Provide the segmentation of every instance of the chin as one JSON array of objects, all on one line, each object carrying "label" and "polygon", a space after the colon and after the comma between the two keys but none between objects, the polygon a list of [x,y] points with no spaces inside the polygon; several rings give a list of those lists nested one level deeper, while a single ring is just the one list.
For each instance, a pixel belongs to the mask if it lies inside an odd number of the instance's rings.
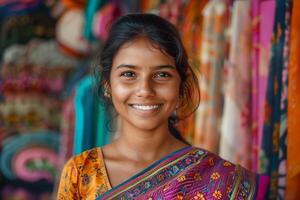
[{"label": "chin", "polygon": [[[131,124],[138,129],[145,131],[153,131],[157,129],[162,127],[165,124],[160,122],[162,121],[155,121],[155,122],[151,120],[140,120],[138,121],[132,122]],[[167,125],[167,122],[166,123]]]}]

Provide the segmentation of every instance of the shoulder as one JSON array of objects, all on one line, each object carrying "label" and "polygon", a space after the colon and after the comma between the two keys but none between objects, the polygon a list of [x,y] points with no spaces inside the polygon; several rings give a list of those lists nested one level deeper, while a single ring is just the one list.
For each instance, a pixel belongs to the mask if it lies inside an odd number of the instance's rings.
[{"label": "shoulder", "polygon": [[200,164],[205,165],[207,170],[228,169],[224,171],[227,171],[229,172],[235,169],[240,168],[240,166],[233,163],[224,159],[217,155],[207,150],[197,147],[192,147],[192,151],[195,152],[200,153],[202,156],[201,162],[198,163]]},{"label": "shoulder", "polygon": [[233,170],[238,171],[242,171],[249,174],[255,175],[256,174],[239,165],[231,162],[222,158],[214,153],[211,152],[207,150],[197,147],[192,147],[193,151],[197,151],[204,155],[202,161],[200,161],[206,163],[208,168],[217,169],[229,169],[225,171],[231,172]]},{"label": "shoulder", "polygon": [[98,195],[108,190],[110,186],[106,175],[106,171],[103,159],[101,148],[95,148],[82,152],[82,153],[72,157],[65,165],[61,175],[60,187],[59,194],[63,196],[65,195],[66,187],[69,192],[67,195],[71,195],[75,194],[81,197],[88,199],[94,199]]},{"label": "shoulder", "polygon": [[64,167],[65,168],[75,168],[78,173],[85,173],[83,172],[91,168],[97,168],[104,164],[101,148],[97,147],[96,148],[90,149],[83,152],[79,154],[74,156],[68,160]]},{"label": "shoulder", "polygon": [[74,164],[79,167],[92,163],[99,162],[99,161],[102,162],[103,160],[101,149],[100,147],[95,147],[97,148],[90,149],[83,152],[79,154],[72,157],[68,162],[72,162]]},{"label": "shoulder", "polygon": [[222,192],[234,199],[257,199],[257,196],[262,196],[266,193],[267,183],[267,178],[249,170],[239,165],[226,160],[215,154],[203,149],[197,147],[193,147],[194,151],[198,151],[203,152],[203,156],[202,161],[198,163],[197,168],[201,171],[203,175],[203,179],[209,181],[215,185],[224,185],[224,191]]}]

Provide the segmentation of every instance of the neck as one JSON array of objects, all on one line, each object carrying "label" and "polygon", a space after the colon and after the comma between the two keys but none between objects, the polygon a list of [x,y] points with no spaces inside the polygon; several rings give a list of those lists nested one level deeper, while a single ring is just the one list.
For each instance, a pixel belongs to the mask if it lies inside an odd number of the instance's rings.
[{"label": "neck", "polygon": [[170,133],[167,125],[151,131],[133,129],[132,127],[130,128],[125,125],[123,125],[121,129],[121,133],[119,138],[114,142],[119,152],[129,159],[136,161],[148,162],[152,162],[161,158],[179,148],[178,146],[182,145],[181,142],[174,138]]}]

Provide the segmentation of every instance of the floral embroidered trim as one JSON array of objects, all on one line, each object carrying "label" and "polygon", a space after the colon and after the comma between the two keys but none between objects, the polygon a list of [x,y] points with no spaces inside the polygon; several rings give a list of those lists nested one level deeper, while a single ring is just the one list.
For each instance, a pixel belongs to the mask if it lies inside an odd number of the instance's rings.
[{"label": "floral embroidered trim", "polygon": [[[144,177],[140,179],[133,184],[119,191],[114,191],[117,193],[109,195],[109,198],[118,199],[130,199],[134,198],[139,195],[144,194],[148,192],[157,186],[162,184],[162,182],[166,182],[179,175],[179,179],[182,171],[187,169],[194,164],[199,163],[207,154],[207,152],[195,149],[188,153],[185,153],[177,158],[173,161],[167,164],[161,165],[161,162],[157,167],[153,167],[157,169],[148,174]],[[164,166],[163,168],[159,168],[159,166]],[[165,159],[168,160],[170,159]]]}]

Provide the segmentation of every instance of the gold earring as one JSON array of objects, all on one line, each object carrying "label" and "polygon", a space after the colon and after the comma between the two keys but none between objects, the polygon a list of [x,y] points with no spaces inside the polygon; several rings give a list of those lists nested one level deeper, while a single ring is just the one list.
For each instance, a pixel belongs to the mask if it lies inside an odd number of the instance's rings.
[{"label": "gold earring", "polygon": [[177,116],[177,111],[178,107],[176,106],[175,110],[173,112],[173,116]]},{"label": "gold earring", "polygon": [[109,93],[108,89],[105,89],[104,94],[105,97],[110,98],[111,96],[110,91]]}]

